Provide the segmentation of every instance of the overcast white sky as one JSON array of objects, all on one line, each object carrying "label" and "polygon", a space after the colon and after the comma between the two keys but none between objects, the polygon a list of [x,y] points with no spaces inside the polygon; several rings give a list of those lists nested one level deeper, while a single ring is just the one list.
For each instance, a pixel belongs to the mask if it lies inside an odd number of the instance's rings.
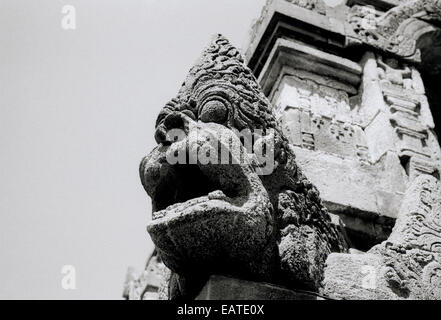
[{"label": "overcast white sky", "polygon": [[[142,188],[138,175],[138,163],[155,145],[153,137],[155,117],[164,104],[176,94],[187,72],[213,34],[222,32],[237,46],[242,47],[248,35],[252,20],[260,14],[264,0],[6,0],[0,0],[0,292],[0,298],[48,299],[120,299],[127,266],[133,265],[141,270],[152,246],[145,230],[150,216],[150,200]],[[76,269],[77,289],[66,291],[61,288],[61,269],[63,265],[73,265]],[[61,29],[62,7],[69,4],[76,8],[77,30]]]}]

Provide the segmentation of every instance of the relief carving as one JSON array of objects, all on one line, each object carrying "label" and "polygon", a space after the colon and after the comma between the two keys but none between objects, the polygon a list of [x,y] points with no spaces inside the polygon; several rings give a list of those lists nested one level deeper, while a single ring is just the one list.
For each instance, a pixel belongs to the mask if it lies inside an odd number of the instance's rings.
[{"label": "relief carving", "polygon": [[[276,100],[278,106],[277,111],[284,130],[293,145],[310,150],[314,150],[360,160],[365,162],[369,158],[367,145],[364,137],[355,138],[355,131],[359,120],[357,112],[353,110],[351,103],[358,100],[349,98],[348,92],[342,90],[336,82],[328,81],[328,77],[323,77],[310,73],[298,73],[300,74],[287,76],[282,79],[281,89]],[[356,136],[365,136],[362,128]]]},{"label": "relief carving", "polygon": [[377,41],[381,37],[376,30],[377,26],[377,21],[380,15],[373,6],[366,6],[354,5],[350,10],[348,16],[348,21],[352,28],[353,32],[366,41],[371,42]]},{"label": "relief carving", "polygon": [[310,10],[314,11],[322,15],[326,15],[326,7],[323,1],[324,0],[285,0],[300,7]]}]

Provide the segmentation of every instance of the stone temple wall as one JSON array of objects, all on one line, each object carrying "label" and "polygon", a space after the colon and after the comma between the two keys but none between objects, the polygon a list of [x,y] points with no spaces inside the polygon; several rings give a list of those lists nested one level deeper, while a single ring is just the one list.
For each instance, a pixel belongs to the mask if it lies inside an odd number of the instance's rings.
[{"label": "stone temple wall", "polygon": [[[252,29],[249,43],[243,56],[222,37],[217,37],[192,69],[177,97],[168,104],[158,117],[156,137],[159,147],[143,160],[140,171],[142,183],[153,200],[153,221],[148,228],[156,248],[141,276],[129,272],[124,295],[127,299],[262,298],[270,296],[282,299],[441,299],[441,190],[440,186],[441,150],[437,139],[441,98],[437,84],[441,82],[441,0],[359,0],[337,1],[313,0],[268,0]],[[211,143],[209,132],[229,136],[229,151],[233,158],[243,156],[243,147],[230,145],[235,138],[230,130],[263,129],[262,141],[274,140],[275,169],[269,174],[258,173],[262,163],[246,156],[246,164],[218,167],[195,162],[191,168],[167,165],[165,159],[170,152],[197,150]],[[167,130],[182,128],[187,136],[171,140],[167,138]],[[187,191],[186,178],[211,187]],[[203,141],[189,139],[196,130],[203,132]],[[164,200],[173,194],[174,200]]]},{"label": "stone temple wall", "polygon": [[[296,149],[297,161],[309,179],[317,186],[326,205],[331,212],[340,216],[355,247],[364,250],[386,239],[390,233],[409,183],[423,173],[438,177],[441,168],[440,147],[434,130],[435,125],[421,72],[434,74],[441,63],[440,43],[436,39],[440,29],[432,22],[422,18],[429,8],[439,8],[438,1],[406,1],[398,7],[399,1],[349,1],[332,8],[327,6],[324,1],[292,1],[280,0],[267,2],[260,19],[255,25],[246,57],[265,93],[269,97],[286,134]],[[431,38],[432,54],[421,55],[428,45],[421,40]]]}]

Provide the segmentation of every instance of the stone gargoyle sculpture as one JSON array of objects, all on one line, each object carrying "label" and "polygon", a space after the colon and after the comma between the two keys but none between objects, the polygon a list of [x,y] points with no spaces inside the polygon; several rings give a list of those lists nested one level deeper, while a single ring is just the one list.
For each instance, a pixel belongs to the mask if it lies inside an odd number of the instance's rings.
[{"label": "stone gargoyle sculpture", "polygon": [[306,178],[296,164],[294,153],[275,118],[270,103],[261,90],[252,73],[246,66],[239,52],[222,36],[218,34],[191,70],[176,98],[166,105],[157,118],[155,139],[159,145],[140,163],[140,174],[143,186],[152,200],[152,220],[147,229],[155,245],[158,258],[172,271],[168,281],[168,299],[194,298],[210,274],[225,274],[251,280],[271,282],[292,288],[319,292],[322,286],[326,258],[332,252],[346,252],[347,245],[322,203],[317,190]]}]

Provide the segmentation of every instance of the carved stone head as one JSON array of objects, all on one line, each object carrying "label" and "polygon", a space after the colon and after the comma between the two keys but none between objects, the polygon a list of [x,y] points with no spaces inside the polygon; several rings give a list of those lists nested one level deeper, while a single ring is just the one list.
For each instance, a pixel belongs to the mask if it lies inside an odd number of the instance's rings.
[{"label": "carved stone head", "polygon": [[[330,252],[344,250],[344,242],[332,224],[315,188],[303,175],[295,163],[294,153],[275,120],[270,103],[262,92],[252,73],[245,65],[240,53],[220,34],[203,53],[200,59],[191,70],[176,98],[166,105],[158,116],[155,136],[158,146],[141,162],[140,175],[145,189],[152,199],[153,207],[152,222],[148,225],[148,230],[164,263],[187,284],[214,273],[228,274],[245,278],[277,282],[282,282],[286,285],[317,290],[320,286],[325,259]],[[187,289],[181,285],[179,289],[183,295]]]}]

